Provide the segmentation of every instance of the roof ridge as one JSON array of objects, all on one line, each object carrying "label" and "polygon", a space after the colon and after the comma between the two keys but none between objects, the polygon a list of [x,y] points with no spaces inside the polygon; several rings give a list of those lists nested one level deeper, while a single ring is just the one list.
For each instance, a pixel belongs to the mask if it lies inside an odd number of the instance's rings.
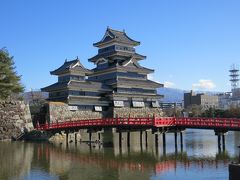
[{"label": "roof ridge", "polygon": [[[133,46],[141,45],[140,44],[140,42],[135,40],[134,40],[127,35],[124,29],[123,31],[112,29],[109,27],[108,27],[103,38],[100,41],[93,44],[96,47],[100,47],[101,45],[102,44],[110,42],[114,42],[115,41],[124,43],[129,44]],[[107,35],[112,39],[107,39]]]},{"label": "roof ridge", "polygon": [[68,61],[66,58],[66,61],[63,63],[71,63],[75,61],[79,61],[79,59],[76,59]]},{"label": "roof ridge", "polygon": [[107,29],[107,30],[114,31],[116,32],[125,34],[125,30],[122,31],[110,28],[109,26]]}]

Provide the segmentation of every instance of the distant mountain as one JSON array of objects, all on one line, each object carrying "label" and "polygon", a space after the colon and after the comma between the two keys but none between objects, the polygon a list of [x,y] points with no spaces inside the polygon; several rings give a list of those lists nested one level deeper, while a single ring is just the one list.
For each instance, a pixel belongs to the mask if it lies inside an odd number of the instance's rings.
[{"label": "distant mountain", "polygon": [[[165,96],[160,100],[163,102],[173,102],[182,103],[184,98],[184,93],[186,92],[190,92],[190,91],[178,89],[170,88],[164,88],[166,87],[157,89],[158,94]],[[36,91],[32,91],[23,93],[23,97],[25,101],[26,102],[31,103],[36,100],[43,99],[47,99],[48,97],[48,93],[44,92],[42,92],[39,90],[34,90]],[[219,92],[203,91],[193,91],[197,94],[198,93],[205,93],[209,95],[215,95],[223,92]]]},{"label": "distant mountain", "polygon": [[158,94],[162,95],[165,97],[161,100],[164,102],[177,102],[181,103],[183,101],[184,93],[184,92],[188,92],[183,90],[178,89],[168,88],[160,88],[158,89],[157,90]]},{"label": "distant mountain", "polygon": [[[164,95],[164,99],[163,97],[162,102],[179,102],[179,103],[183,101],[184,99],[184,93],[189,92],[191,91],[187,90],[189,91],[185,90],[170,88],[164,88],[166,87],[157,89],[158,94],[163,95]],[[206,91],[194,91],[196,94],[203,93],[210,95],[215,95],[223,92]]]}]

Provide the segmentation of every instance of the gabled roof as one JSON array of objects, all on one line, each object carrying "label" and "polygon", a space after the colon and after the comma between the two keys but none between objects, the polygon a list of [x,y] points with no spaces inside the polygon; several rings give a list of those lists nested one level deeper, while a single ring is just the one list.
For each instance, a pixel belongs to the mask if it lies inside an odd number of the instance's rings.
[{"label": "gabled roof", "polygon": [[79,81],[71,80],[68,84],[68,88],[71,89],[76,89],[80,90],[93,89],[95,91],[111,91],[111,89],[107,86],[104,84],[100,82],[88,81],[90,80],[82,81],[83,82]]},{"label": "gabled roof", "polygon": [[97,61],[101,58],[108,58],[108,57],[110,58],[115,56],[128,57],[133,57],[137,60],[142,60],[146,58],[146,56],[141,55],[137,53],[131,54],[133,53],[121,52],[117,51],[113,51],[111,52],[102,54],[98,54],[93,57],[87,60],[91,62],[95,62]]},{"label": "gabled roof", "polygon": [[112,91],[109,87],[104,84],[100,82],[96,82],[85,80],[87,81],[82,81],[70,80],[72,81],[62,82],[58,82],[46,87],[42,88],[41,87],[41,91],[45,92],[49,92],[57,90],[68,89],[72,89],[83,90],[87,90],[91,89],[94,91],[92,92],[99,91],[104,91],[102,92],[108,91]]},{"label": "gabled roof", "polygon": [[98,47],[99,47],[104,44],[106,43],[113,42],[118,42],[128,44],[134,46],[140,45],[140,42],[138,41],[136,41],[127,36],[127,34],[123,31],[114,30],[108,27],[106,31],[104,36],[101,41],[98,42],[93,44],[93,46]]},{"label": "gabled roof", "polygon": [[114,64],[110,65],[106,68],[102,69],[98,69],[97,67],[91,70],[93,74],[99,72],[117,71],[120,70],[120,71],[135,72],[139,73],[148,74],[152,73],[155,71],[152,69],[146,68],[140,65],[137,60],[136,60],[134,56],[128,58],[124,61],[119,63],[115,62]]},{"label": "gabled roof", "polygon": [[148,80],[134,79],[130,79],[126,77],[120,77],[116,79],[111,81],[111,83],[109,80],[108,85],[114,86],[112,85],[114,85],[118,87],[121,87],[136,88],[153,89],[163,87],[163,84],[152,81],[147,79]]},{"label": "gabled roof", "polygon": [[55,90],[66,89],[68,85],[68,82],[59,82],[55,83],[46,87],[42,88],[41,87],[41,91],[46,92],[54,91]]},{"label": "gabled roof", "polygon": [[126,60],[120,64],[121,65],[117,67],[120,69],[123,69],[130,72],[133,71],[142,72],[147,74],[152,73],[155,71],[152,69],[146,68],[140,65],[134,57],[131,58],[127,60]]},{"label": "gabled roof", "polygon": [[73,71],[78,71],[84,74],[86,73],[90,73],[91,71],[85,68],[80,62],[78,58],[76,60],[68,61],[66,60],[63,65],[58,68],[55,70],[50,72],[51,75],[58,75],[68,72],[72,70]]},{"label": "gabled roof", "polygon": [[118,78],[117,81],[117,86],[119,87],[123,86],[136,87],[141,87],[156,88],[163,87],[163,84],[158,83],[150,80],[131,80],[127,78],[125,78],[121,77],[123,78]]}]

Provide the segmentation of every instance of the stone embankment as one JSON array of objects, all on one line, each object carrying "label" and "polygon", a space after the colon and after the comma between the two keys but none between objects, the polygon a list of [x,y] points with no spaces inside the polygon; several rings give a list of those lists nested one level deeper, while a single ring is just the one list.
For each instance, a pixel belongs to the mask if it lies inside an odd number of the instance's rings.
[{"label": "stone embankment", "polygon": [[69,110],[69,106],[67,104],[60,102],[50,102],[47,104],[47,112],[45,116],[46,122],[51,122],[49,123],[55,122],[59,122],[72,121],[81,119],[82,120],[87,119],[85,120],[93,119],[111,117],[117,117],[115,116],[122,117],[133,117],[137,118],[144,117],[153,117],[154,115],[157,117],[161,117],[163,116],[163,112],[161,108],[151,108],[147,107],[141,108],[132,108],[128,107],[114,108],[109,109],[108,112],[98,112],[90,110],[79,110],[73,111]]},{"label": "stone embankment", "polygon": [[31,116],[29,108],[29,106],[22,101],[0,101],[0,140],[4,140],[18,137],[23,132],[31,131],[33,128]]},{"label": "stone embankment", "polygon": [[57,122],[55,121],[61,122],[78,120],[81,119],[81,120],[88,119],[86,120],[91,119],[102,118],[103,116],[101,112],[94,112],[90,110],[81,111],[77,110],[78,111],[73,111],[69,110],[69,106],[67,104],[59,102],[49,102],[48,107],[48,112],[46,116],[47,121],[51,123],[52,122]]},{"label": "stone embankment", "polygon": [[150,108],[146,107],[142,108],[127,108],[124,107],[120,108],[114,108],[114,117],[118,116],[119,117],[130,117],[128,116],[135,118],[149,117],[153,117],[155,115],[157,117],[161,117],[163,116],[163,112],[161,108]]}]

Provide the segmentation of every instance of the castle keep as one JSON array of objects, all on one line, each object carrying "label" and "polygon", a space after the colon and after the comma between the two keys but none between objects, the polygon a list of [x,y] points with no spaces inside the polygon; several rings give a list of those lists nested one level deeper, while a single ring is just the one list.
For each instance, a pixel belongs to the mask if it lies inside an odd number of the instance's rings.
[{"label": "castle keep", "polygon": [[100,112],[103,117],[121,116],[124,117],[131,116],[135,117],[153,115],[161,116],[162,111],[159,107],[159,100],[162,95],[158,95],[156,89],[163,86],[163,85],[148,79],[147,75],[154,72],[154,70],[143,67],[139,64],[139,61],[143,60],[147,57],[136,53],[135,47],[141,44],[140,42],[133,40],[123,31],[119,31],[108,28],[107,29],[103,37],[100,41],[93,44],[94,46],[98,48],[98,54],[88,60],[97,66],[91,70],[86,69],[81,63],[79,59],[64,62],[62,66],[55,70],[50,72],[50,74],[58,76],[58,82],[42,89],[42,91],[49,92],[49,101],[63,102],[67,104],[70,111],[95,112]]}]

